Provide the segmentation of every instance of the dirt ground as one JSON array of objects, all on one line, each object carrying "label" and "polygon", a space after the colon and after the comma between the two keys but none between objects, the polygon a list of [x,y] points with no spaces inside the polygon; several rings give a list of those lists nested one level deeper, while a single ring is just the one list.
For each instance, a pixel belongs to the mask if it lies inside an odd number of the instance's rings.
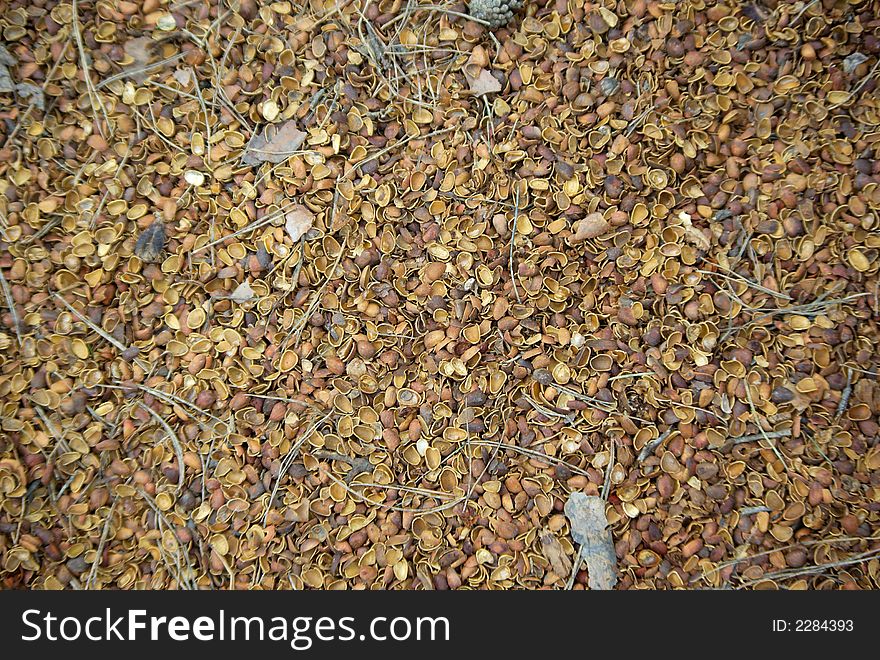
[{"label": "dirt ground", "polygon": [[[878,443],[880,311],[880,2],[873,0],[680,0],[491,0],[430,4],[409,0],[72,0],[0,0],[0,587],[7,589],[873,589],[880,586],[880,447]],[[572,511],[584,501],[594,517],[587,524]]]}]

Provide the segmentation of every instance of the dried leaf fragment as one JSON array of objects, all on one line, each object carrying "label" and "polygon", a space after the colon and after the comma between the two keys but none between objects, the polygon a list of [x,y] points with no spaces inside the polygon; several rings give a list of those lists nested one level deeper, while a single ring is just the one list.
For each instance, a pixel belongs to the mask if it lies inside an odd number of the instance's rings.
[{"label": "dried leaf fragment", "polygon": [[550,562],[551,568],[556,575],[564,579],[571,572],[572,564],[571,560],[565,552],[559,540],[551,533],[547,533],[541,536],[542,552],[545,558]]},{"label": "dried leaf fragment", "polygon": [[685,238],[698,248],[705,251],[709,251],[711,247],[711,243],[704,233],[697,228],[693,226],[690,215],[683,211],[678,215],[685,229]]},{"label": "dried leaf fragment", "polygon": [[152,224],[144,230],[136,242],[134,252],[141,260],[147,263],[152,263],[158,261],[164,249],[166,237],[164,223],[161,218],[156,218]]},{"label": "dried leaf fragment", "polygon": [[190,69],[176,69],[172,75],[176,81],[180,84],[185,87],[189,86],[192,80],[192,75]]},{"label": "dried leaf fragment", "polygon": [[298,129],[294,120],[289,120],[277,128],[269,125],[262,133],[256,134],[252,137],[242,155],[242,163],[246,165],[258,165],[264,162],[269,162],[275,164],[283,162],[300,148],[308,134]]},{"label": "dried leaf fragment", "polygon": [[565,514],[570,521],[572,538],[581,545],[580,555],[586,562],[589,575],[589,585],[591,590],[611,590],[617,582],[617,560],[612,537],[607,527],[607,520],[605,512],[605,502],[597,496],[588,496],[580,492],[572,492],[564,507]]},{"label": "dried leaf fragment", "polygon": [[854,52],[843,60],[844,71],[849,75],[853,73],[857,67],[868,60],[867,56],[860,52]]},{"label": "dried leaf fragment", "polygon": [[6,93],[11,92],[14,88],[14,84],[6,66],[0,64],[0,93]]},{"label": "dried leaf fragment", "polygon": [[0,44],[0,64],[7,66],[14,66],[17,64],[17,60],[8,50],[4,45]]},{"label": "dried leaf fragment", "polygon": [[124,45],[123,49],[125,53],[132,57],[133,61],[126,70],[131,72],[131,80],[137,84],[144,82],[148,76],[148,72],[142,71],[149,63],[151,59],[151,50],[154,44],[153,38],[148,37],[139,37],[128,40]]},{"label": "dried leaf fragment", "polygon": [[288,234],[294,242],[299,241],[309,230],[313,226],[314,216],[308,209],[298,204],[294,209],[285,214],[285,228]]},{"label": "dried leaf fragment", "polygon": [[17,61],[13,55],[0,43],[0,93],[11,92],[14,88],[14,84],[7,67],[16,65]]},{"label": "dried leaf fragment", "polygon": [[255,294],[248,282],[243,282],[236,287],[236,288],[230,296],[230,299],[235,302],[240,303],[248,302],[254,298]]},{"label": "dried leaf fragment", "polygon": [[16,85],[16,93],[24,99],[29,100],[29,103],[41,111],[45,111],[45,99],[43,89],[39,86],[31,83],[23,82]]},{"label": "dried leaf fragment", "polygon": [[575,226],[574,232],[570,239],[572,243],[578,243],[588,239],[595,238],[605,233],[610,228],[610,224],[606,221],[602,213],[594,212],[582,218],[580,218]]},{"label": "dried leaf fragment", "polygon": [[471,76],[466,70],[466,76],[468,80],[470,91],[479,96],[487,94],[500,92],[502,88],[501,83],[493,76],[491,72],[484,68],[481,68],[476,76]]}]

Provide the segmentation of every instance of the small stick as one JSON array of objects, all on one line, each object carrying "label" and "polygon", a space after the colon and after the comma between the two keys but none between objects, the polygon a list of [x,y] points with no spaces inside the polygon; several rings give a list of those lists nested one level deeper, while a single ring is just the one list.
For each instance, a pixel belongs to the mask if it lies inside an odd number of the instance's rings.
[{"label": "small stick", "polygon": [[176,434],[167,422],[157,413],[141,401],[135,402],[150,414],[163,428],[168,436],[177,456],[178,462],[179,463],[177,492],[179,493],[183,487],[185,471],[183,451]]},{"label": "small stick", "polygon": [[655,449],[665,441],[671,434],[673,430],[670,428],[665,431],[656,438],[647,442],[640,452],[637,458],[637,462],[642,462],[653,453]]},{"label": "small stick", "polygon": [[471,443],[477,446],[489,446],[504,450],[514,451],[538,460],[546,461],[552,464],[563,465],[572,472],[584,476],[590,476],[587,472],[573,464],[545,453],[506,443],[494,442],[478,440],[473,440]]},{"label": "small stick", "polygon": [[204,118],[206,131],[206,144],[207,151],[206,158],[206,162],[212,162],[211,151],[212,134],[211,131],[210,120],[205,102],[199,85],[197,81],[197,77],[193,69],[189,68],[190,73],[193,80],[196,81],[194,85],[194,90],[198,97],[198,101],[204,114]]},{"label": "small stick", "polygon": [[98,90],[118,80],[124,79],[130,76],[148,72],[174,62],[186,56],[186,53],[178,53],[169,57],[151,64],[136,68],[124,70],[101,81],[94,88]]},{"label": "small stick", "polygon": [[251,223],[243,228],[223,237],[192,250],[190,254],[195,254],[201,251],[222,243],[227,240],[238,236],[268,224],[277,218],[282,216],[286,211],[292,208],[296,204],[293,202],[286,204],[274,212],[268,214],[262,218]]},{"label": "small stick", "polygon": [[763,428],[758,418],[756,407],[755,407],[751,393],[750,385],[747,380],[745,383],[745,388],[749,405],[751,410],[752,418],[761,433],[763,439],[767,440],[770,447],[776,456],[787,469],[784,458],[775,443],[770,443],[770,439],[767,433]]},{"label": "small stick", "polygon": [[514,254],[517,220],[518,222],[519,208],[519,187],[517,186],[515,199],[514,214],[510,229],[511,233],[510,241],[509,260],[508,264],[511,282],[512,287],[518,302],[522,302],[516,284],[516,280],[514,270]]},{"label": "small stick", "polygon": [[818,0],[812,0],[806,4],[795,16],[788,24],[789,27],[793,26],[801,17],[808,9],[818,2]]},{"label": "small stick", "polygon": [[278,474],[264,513],[261,524],[265,525],[272,505],[275,500],[282,479],[292,463],[294,459],[298,454],[301,447],[321,425],[325,421],[332,415],[332,410],[309,427],[298,441],[292,446],[280,465]]},{"label": "small stick", "polygon": [[602,499],[607,501],[611,483],[611,477],[614,465],[615,458],[615,451],[616,441],[614,437],[611,437],[610,450],[610,455],[605,477],[601,494]]},{"label": "small stick", "polygon": [[72,313],[83,322],[92,330],[102,338],[122,352],[126,352],[130,349],[83,315],[58,294],[53,292],[53,296],[61,302]]},{"label": "small stick", "polygon": [[[56,71],[63,61],[71,42],[70,38],[68,38],[59,56],[48,73],[41,89],[44,91],[53,78]],[[29,116],[35,106],[35,102],[31,101],[24,113],[19,117],[14,128],[9,134],[4,142],[4,146],[14,138],[22,127],[24,122]]]},{"label": "small stick", "polygon": [[768,507],[764,506],[756,506],[752,507],[747,507],[740,510],[739,513],[742,515],[751,515],[756,513],[765,512],[769,512],[772,510]]},{"label": "small stick", "polygon": [[747,435],[732,439],[728,444],[737,445],[764,439],[777,439],[791,436],[792,432],[790,428],[778,431],[773,431]]},{"label": "small stick", "polygon": [[368,156],[354,165],[353,167],[343,174],[341,178],[344,179],[367,163],[377,159],[397,147],[402,146],[412,140],[417,139],[426,139],[455,130],[455,126],[444,128],[422,135],[411,135],[397,141],[393,144],[380,150],[373,154]]},{"label": "small stick", "polygon": [[565,589],[567,591],[572,589],[578,572],[584,559],[584,546],[580,544],[574,563],[573,561],[572,571],[566,584]]},{"label": "small stick", "polygon": [[[146,137],[146,134],[140,130],[140,122],[138,118],[137,122],[139,130],[130,138],[126,152],[119,165],[114,176],[114,180],[118,179],[130,156],[135,145]],[[97,218],[100,214],[110,194],[109,185],[100,202],[97,209],[92,213],[89,226],[90,228],[94,227]]]},{"label": "small stick", "polygon": [[92,107],[93,115],[99,133],[103,138],[104,134],[100,122],[97,115],[97,110],[100,109],[108,129],[111,129],[110,124],[106,109],[92,81],[90,68],[87,60],[85,47],[82,38],[80,30],[80,23],[78,11],[78,0],[72,0],[72,26],[74,39],[76,43],[83,75],[90,103]]},{"label": "small stick", "polygon": [[1,270],[0,273],[0,285],[2,287],[6,302],[11,314],[15,333],[20,347],[22,344],[22,338],[20,332],[21,319],[19,317],[14,302],[9,285]]},{"label": "small stick", "polygon": [[707,275],[719,277],[741,283],[751,287],[763,293],[785,300],[790,301],[791,297],[786,294],[767,288],[733,271],[728,271],[734,275],[728,275],[724,273],[714,273],[697,268],[697,272]]},{"label": "small stick", "polygon": [[847,380],[845,388],[842,393],[841,399],[838,405],[834,419],[834,422],[837,423],[842,415],[846,411],[852,392],[852,370],[847,369]]},{"label": "small stick", "polygon": [[89,589],[96,578],[98,569],[103,551],[103,547],[106,542],[113,516],[118,501],[115,496],[113,503],[105,521],[101,536],[97,547],[95,559],[90,570],[86,583],[85,588]]}]

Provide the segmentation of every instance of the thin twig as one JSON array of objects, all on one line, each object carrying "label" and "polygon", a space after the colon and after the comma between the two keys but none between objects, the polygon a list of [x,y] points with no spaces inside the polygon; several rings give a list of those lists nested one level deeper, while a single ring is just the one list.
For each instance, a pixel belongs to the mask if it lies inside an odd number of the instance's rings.
[{"label": "thin twig", "polygon": [[175,432],[166,421],[151,408],[141,401],[135,402],[150,414],[164,429],[176,453],[179,465],[178,468],[178,477],[177,492],[179,493],[183,488],[185,472],[184,457],[182,448]]},{"label": "thin twig", "polygon": [[74,39],[78,50],[81,65],[83,72],[83,76],[93,113],[96,113],[94,117],[97,128],[100,135],[104,135],[100,122],[98,120],[96,108],[100,110],[108,129],[111,128],[108,115],[101,99],[91,79],[90,70],[86,55],[86,50],[84,46],[80,30],[78,8],[78,0],[72,0],[72,27]]},{"label": "thin twig", "polygon": [[805,575],[813,575],[820,574],[831,568],[838,568],[855,565],[867,562],[877,557],[880,553],[880,549],[873,549],[856,555],[847,559],[817,565],[794,569],[786,569],[765,574],[758,578],[746,581],[736,586],[739,590],[767,580],[788,579]]},{"label": "thin twig", "polygon": [[580,570],[581,565],[585,557],[584,545],[579,545],[575,560],[573,563],[572,570],[565,587],[565,591],[572,590],[577,574]]},{"label": "thin twig", "polygon": [[775,291],[757,283],[733,271],[729,271],[731,275],[723,273],[716,273],[699,269],[696,269],[697,272],[707,275],[721,277],[728,280],[732,280],[744,284],[757,290],[777,298],[790,301],[791,297],[786,294]]},{"label": "thin twig", "polygon": [[250,224],[241,229],[206,244],[198,248],[193,249],[190,254],[195,254],[201,251],[212,247],[225,241],[266,225],[284,214],[288,210],[295,206],[296,202],[289,202],[277,210]]},{"label": "thin twig", "polygon": [[114,499],[104,524],[98,546],[97,546],[95,559],[90,570],[86,583],[85,588],[90,589],[97,576],[97,572],[103,552],[103,548],[107,538],[115,509],[118,501],[114,495]]},{"label": "thin twig", "polygon": [[852,370],[847,368],[847,379],[845,388],[842,393],[841,399],[835,412],[834,423],[837,423],[842,415],[846,411],[852,392]]},{"label": "thin twig", "polygon": [[610,448],[609,450],[610,454],[609,461],[607,465],[605,477],[601,494],[601,498],[606,501],[607,501],[610,490],[612,473],[614,466],[615,458],[616,441],[614,437],[610,437]]},{"label": "thin twig", "polygon": [[393,144],[378,151],[366,157],[357,163],[342,175],[341,179],[346,179],[351,174],[362,167],[367,163],[377,159],[396,148],[400,147],[412,140],[417,139],[421,140],[426,139],[450,132],[457,128],[453,126],[434,131],[424,135],[410,135],[402,139],[397,141]]},{"label": "thin twig", "polygon": [[[54,77],[55,72],[63,62],[71,42],[69,36],[62,50],[52,67],[47,74],[45,80],[42,85],[42,89],[44,92]],[[15,126],[6,138],[4,142],[4,146],[14,138],[22,127],[25,121],[29,116],[36,104],[36,100],[32,100],[24,112],[18,118]]]},{"label": "thin twig", "polygon": [[159,61],[140,67],[131,69],[127,69],[111,76],[99,82],[95,89],[99,90],[115,81],[124,79],[131,76],[149,72],[181,59],[186,56],[186,52],[181,52]]},{"label": "thin twig", "polygon": [[19,318],[12,295],[11,290],[6,279],[1,270],[0,271],[0,281],[6,301],[7,306],[11,314],[13,326],[19,346],[22,346],[22,338],[20,332],[21,319]]},{"label": "thin twig", "polygon": [[320,426],[325,421],[333,414],[332,411],[327,413],[305,431],[302,436],[290,449],[280,464],[277,476],[262,518],[262,525],[265,525],[271,508],[275,499],[283,477],[298,454],[300,448]]},{"label": "thin twig", "polygon": [[640,452],[637,458],[637,462],[642,462],[650,456],[658,446],[660,446],[672,433],[674,429],[670,428],[665,431],[656,438],[648,441]]},{"label": "thin twig", "polygon": [[490,442],[492,441],[473,440],[472,443],[477,446],[490,446],[497,447],[503,450],[508,450],[523,454],[529,457],[567,467],[572,472],[584,476],[590,476],[586,471],[566,461],[544,453],[515,445],[504,443]]},{"label": "thin twig", "polygon": [[727,444],[737,445],[762,440],[767,440],[788,437],[792,435],[791,428],[778,431],[772,431],[755,434],[746,435],[731,439],[729,439]]},{"label": "thin twig", "polygon": [[[53,296],[57,299],[70,311],[93,331],[106,341],[122,352],[125,353],[129,351],[129,348],[117,340],[111,335],[98,326],[82,314],[71,305],[61,296],[53,291]],[[147,366],[142,364],[142,367]]]},{"label": "thin twig", "polygon": [[522,302],[516,284],[516,279],[514,271],[514,254],[516,230],[519,212],[519,197],[520,193],[518,184],[516,186],[516,192],[514,210],[514,214],[510,229],[511,234],[509,256],[508,264],[511,282],[512,287],[518,302]]},{"label": "thin twig", "polygon": [[731,566],[747,561],[753,560],[785,550],[798,547],[811,547],[817,545],[869,541],[879,540],[877,536],[865,537],[858,537],[848,536],[846,537],[838,537],[810,540],[789,544],[784,546],[763,551],[722,562],[708,570],[704,570],[702,574],[693,576],[690,581],[693,582]]},{"label": "thin twig", "polygon": [[744,384],[748,402],[754,423],[758,428],[762,437],[766,440],[777,457],[787,469],[785,460],[775,443],[771,442],[771,439],[763,428],[759,419],[753,400],[750,383],[746,380]]}]

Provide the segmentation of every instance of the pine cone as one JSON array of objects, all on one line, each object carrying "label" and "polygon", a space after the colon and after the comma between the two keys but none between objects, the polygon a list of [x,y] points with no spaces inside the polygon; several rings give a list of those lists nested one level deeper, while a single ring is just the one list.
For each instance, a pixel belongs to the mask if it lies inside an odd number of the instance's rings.
[{"label": "pine cone", "polygon": [[490,29],[496,29],[505,26],[512,20],[515,11],[519,9],[522,5],[522,0],[470,0],[468,8],[471,16],[478,19],[488,22]]}]

